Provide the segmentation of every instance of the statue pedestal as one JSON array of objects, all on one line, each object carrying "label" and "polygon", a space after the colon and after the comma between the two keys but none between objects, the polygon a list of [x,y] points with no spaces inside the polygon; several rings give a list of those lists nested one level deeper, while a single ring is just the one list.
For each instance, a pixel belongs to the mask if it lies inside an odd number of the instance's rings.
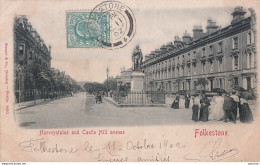
[{"label": "statue pedestal", "polygon": [[134,71],[130,76],[131,78],[131,91],[143,91],[144,89],[144,82],[145,74],[141,72]]}]

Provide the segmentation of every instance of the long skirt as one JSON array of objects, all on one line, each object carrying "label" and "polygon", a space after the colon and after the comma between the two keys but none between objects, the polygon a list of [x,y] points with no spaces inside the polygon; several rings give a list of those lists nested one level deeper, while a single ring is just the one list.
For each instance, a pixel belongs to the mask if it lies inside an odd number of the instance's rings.
[{"label": "long skirt", "polygon": [[235,117],[236,120],[237,116],[237,103],[235,103],[232,109],[232,111]]},{"label": "long skirt", "polygon": [[204,107],[201,107],[200,109],[200,113],[199,120],[204,122],[208,121],[209,111],[208,110],[208,106]]},{"label": "long skirt", "polygon": [[253,116],[250,108],[248,104],[249,103],[244,103],[243,105],[239,105],[239,111],[240,121],[244,123],[252,122],[253,120]]},{"label": "long skirt", "polygon": [[198,117],[199,110],[199,106],[197,105],[193,105],[192,108],[192,113],[193,111],[192,116],[192,120],[196,121],[197,123],[198,119],[199,115]]},{"label": "long skirt", "polygon": [[171,108],[175,109],[179,109],[179,102],[176,100],[175,99],[171,106]]},{"label": "long skirt", "polygon": [[189,108],[190,103],[190,99],[188,98],[189,99],[185,99],[185,108]]}]

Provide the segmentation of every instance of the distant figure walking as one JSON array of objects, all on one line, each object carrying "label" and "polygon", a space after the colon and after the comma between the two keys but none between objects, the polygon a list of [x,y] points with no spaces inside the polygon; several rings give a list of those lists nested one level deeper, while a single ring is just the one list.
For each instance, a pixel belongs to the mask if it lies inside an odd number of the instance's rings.
[{"label": "distant figure walking", "polygon": [[190,96],[191,95],[187,94],[185,96],[185,108],[187,108],[188,110],[190,103]]},{"label": "distant figure walking", "polygon": [[179,104],[180,98],[179,94],[177,94],[175,99],[171,106],[171,108],[175,109],[179,109]]}]

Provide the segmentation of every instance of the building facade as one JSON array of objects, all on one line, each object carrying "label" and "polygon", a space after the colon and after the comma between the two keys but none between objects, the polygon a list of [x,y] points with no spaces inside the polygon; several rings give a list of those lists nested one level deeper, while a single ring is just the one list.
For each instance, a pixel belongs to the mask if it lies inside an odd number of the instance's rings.
[{"label": "building facade", "polygon": [[230,92],[235,85],[247,89],[255,88],[257,84],[256,61],[257,54],[256,49],[256,19],[255,12],[251,9],[248,10],[252,13],[249,17],[245,18],[246,11],[241,7],[236,7],[232,13],[233,19],[230,25],[221,29],[213,20],[209,19],[207,23],[206,32],[204,33],[201,26],[194,26],[192,38],[186,31],[182,37],[182,41],[179,37],[175,37],[174,43],[169,43],[145,56],[145,60],[142,64],[142,70],[145,74],[145,90],[155,90],[162,89],[170,93],[175,93],[181,90],[193,90],[197,88],[196,84],[199,78],[205,78],[207,81],[206,90],[210,91],[215,88],[222,88]]},{"label": "building facade", "polygon": [[15,90],[21,90],[34,89],[35,84],[31,81],[29,80],[33,79],[31,74],[28,73],[29,67],[35,63],[39,64],[41,70],[48,69],[50,69],[51,63],[51,46],[47,47],[43,40],[37,32],[35,28],[33,28],[31,24],[24,15],[20,15],[22,16],[17,16],[14,21],[14,52],[15,74],[16,81],[15,86]]}]

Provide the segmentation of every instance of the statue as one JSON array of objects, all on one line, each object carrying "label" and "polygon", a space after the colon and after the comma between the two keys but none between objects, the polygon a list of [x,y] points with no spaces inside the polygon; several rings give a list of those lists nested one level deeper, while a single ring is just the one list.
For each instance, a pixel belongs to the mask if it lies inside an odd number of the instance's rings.
[{"label": "statue", "polygon": [[139,49],[139,45],[137,45],[134,50],[132,54],[132,58],[133,66],[132,64],[133,71],[141,71],[141,66],[143,58],[142,52],[140,48]]}]

